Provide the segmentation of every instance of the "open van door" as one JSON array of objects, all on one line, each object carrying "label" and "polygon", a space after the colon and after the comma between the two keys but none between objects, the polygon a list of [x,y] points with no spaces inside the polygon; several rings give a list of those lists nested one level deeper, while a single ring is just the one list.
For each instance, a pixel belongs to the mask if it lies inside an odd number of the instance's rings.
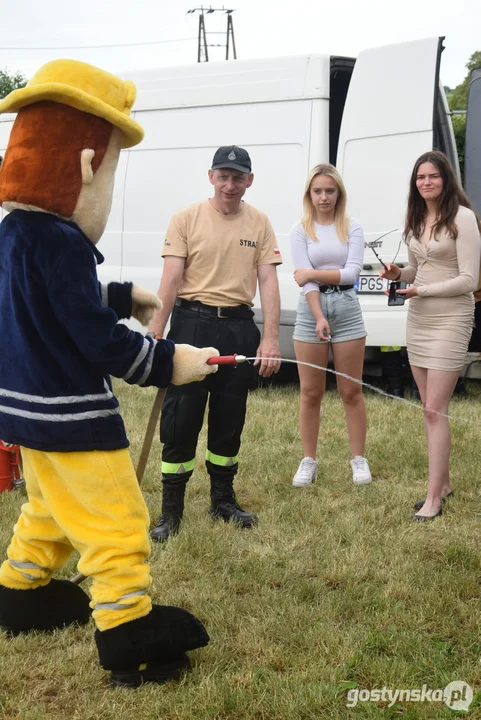
[{"label": "open van door", "polygon": [[[349,213],[362,223],[366,244],[389,232],[375,247],[383,262],[407,263],[407,249],[402,236],[410,175],[416,158],[435,147],[447,151],[438,140],[449,129],[448,140],[453,143],[450,121],[442,87],[439,81],[439,70],[443,39],[438,37],[366,50],[360,53],[353,70],[342,119],[337,158],[337,165],[346,186]],[[377,277],[381,266],[370,248],[366,246],[363,272],[358,289],[366,326],[368,346],[405,346],[405,325],[407,306],[389,309],[384,291],[386,284]],[[452,160],[457,164],[456,154]]]},{"label": "open van door", "polygon": [[465,188],[475,210],[481,216],[481,68],[477,68],[472,71],[470,75],[466,122],[465,161]]},{"label": "open van door", "polygon": [[402,226],[408,189],[408,181],[416,158],[424,152],[433,149],[436,111],[438,105],[440,56],[442,49],[442,37],[421,40],[366,50],[360,53],[354,68],[345,104],[339,141],[337,164],[346,186],[350,213],[360,220],[364,227],[368,242],[383,233]]}]

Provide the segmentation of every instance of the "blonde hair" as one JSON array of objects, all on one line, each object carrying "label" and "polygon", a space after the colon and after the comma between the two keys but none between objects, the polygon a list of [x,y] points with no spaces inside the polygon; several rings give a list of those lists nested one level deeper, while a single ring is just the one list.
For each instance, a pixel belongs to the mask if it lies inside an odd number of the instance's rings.
[{"label": "blonde hair", "polygon": [[347,198],[344,184],[340,175],[336,168],[332,164],[326,163],[315,166],[311,171],[307,181],[303,198],[304,213],[301,222],[306,234],[312,239],[317,241],[315,230],[316,211],[313,205],[310,193],[311,185],[314,178],[320,175],[331,177],[337,185],[339,191],[339,195],[336,203],[334,221],[336,231],[341,242],[347,242],[350,219],[346,213]]}]

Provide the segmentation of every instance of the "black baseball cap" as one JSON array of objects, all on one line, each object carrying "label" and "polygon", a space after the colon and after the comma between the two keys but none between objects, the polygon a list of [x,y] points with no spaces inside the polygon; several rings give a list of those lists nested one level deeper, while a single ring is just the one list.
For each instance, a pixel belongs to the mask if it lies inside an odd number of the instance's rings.
[{"label": "black baseball cap", "polygon": [[212,170],[226,168],[230,168],[241,172],[250,173],[252,170],[251,160],[248,152],[244,149],[234,145],[230,146],[221,146],[215,153],[212,163]]}]

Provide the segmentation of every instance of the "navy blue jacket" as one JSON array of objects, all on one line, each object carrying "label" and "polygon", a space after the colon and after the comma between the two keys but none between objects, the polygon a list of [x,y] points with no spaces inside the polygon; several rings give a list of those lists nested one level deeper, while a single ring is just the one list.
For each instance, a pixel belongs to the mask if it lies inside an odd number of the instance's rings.
[{"label": "navy blue jacket", "polygon": [[[103,256],[76,225],[48,213],[14,210],[0,223],[0,440],[46,451],[79,451],[120,449],[129,446],[117,399],[113,396],[109,373],[130,383],[148,386],[166,387],[171,379],[175,346],[168,340],[155,341],[118,323],[118,319],[131,313],[131,285],[109,284],[107,293],[103,293],[97,278],[96,264],[103,262]],[[107,296],[110,307],[102,305],[102,295]]]}]

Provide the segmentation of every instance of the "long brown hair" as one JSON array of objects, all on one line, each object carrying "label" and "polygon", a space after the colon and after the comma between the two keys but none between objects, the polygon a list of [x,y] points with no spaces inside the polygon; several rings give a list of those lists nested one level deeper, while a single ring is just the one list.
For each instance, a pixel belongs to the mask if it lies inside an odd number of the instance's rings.
[{"label": "long brown hair", "polygon": [[[424,232],[427,209],[426,203],[418,191],[416,183],[419,167],[424,163],[432,163],[438,170],[443,181],[443,188],[438,200],[436,219],[432,229],[433,238],[440,230],[445,229],[455,241],[459,235],[455,220],[460,205],[472,209],[471,204],[466,194],[459,184],[454,170],[445,154],[440,151],[429,151],[420,156],[415,163],[411,176],[409,188],[408,204],[404,232],[404,237],[407,242],[411,236],[419,239]],[[478,225],[481,232],[481,221],[476,214]]]},{"label": "long brown hair", "polygon": [[335,167],[328,163],[315,166],[311,171],[307,181],[303,198],[304,213],[301,222],[308,237],[316,241],[315,225],[316,212],[311,199],[310,192],[311,185],[314,178],[320,175],[328,176],[332,178],[338,187],[339,193],[335,208],[334,222],[337,234],[341,242],[347,242],[348,238],[348,233],[350,220],[346,213],[347,200],[345,187],[339,173]]}]

